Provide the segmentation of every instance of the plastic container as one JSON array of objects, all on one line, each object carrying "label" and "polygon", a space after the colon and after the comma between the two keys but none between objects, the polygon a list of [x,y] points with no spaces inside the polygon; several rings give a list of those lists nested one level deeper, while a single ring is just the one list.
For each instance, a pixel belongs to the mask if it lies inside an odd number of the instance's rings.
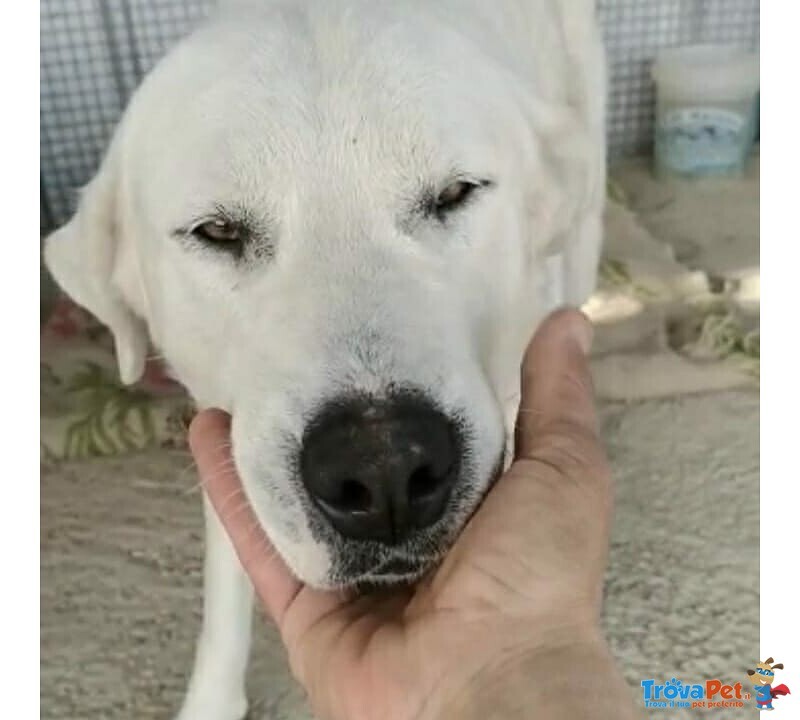
[{"label": "plastic container", "polygon": [[656,87],[655,170],[657,175],[676,175],[688,177],[741,174],[755,136],[756,114],[756,96],[759,90],[759,60],[755,53],[729,46],[697,45],[665,51],[656,58],[652,71]]}]

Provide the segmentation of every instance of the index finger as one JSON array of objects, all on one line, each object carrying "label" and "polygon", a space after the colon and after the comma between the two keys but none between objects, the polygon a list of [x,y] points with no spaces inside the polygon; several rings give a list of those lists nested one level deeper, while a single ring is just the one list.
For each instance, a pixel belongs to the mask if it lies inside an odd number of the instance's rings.
[{"label": "index finger", "polygon": [[271,618],[280,626],[286,611],[301,588],[269,541],[246,496],[232,459],[230,447],[230,417],[220,410],[204,410],[195,417],[190,425],[189,442],[207,495],[229,536],[241,562]]}]

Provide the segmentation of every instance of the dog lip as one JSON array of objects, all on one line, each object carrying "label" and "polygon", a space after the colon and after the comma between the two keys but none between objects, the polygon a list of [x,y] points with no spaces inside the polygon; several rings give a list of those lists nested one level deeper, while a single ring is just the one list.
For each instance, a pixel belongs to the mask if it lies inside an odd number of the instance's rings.
[{"label": "dog lip", "polygon": [[374,569],[353,576],[347,579],[346,584],[358,588],[367,588],[372,586],[381,587],[413,583],[425,574],[437,561],[436,556],[426,556],[412,559],[397,557],[391,558]]},{"label": "dog lip", "polygon": [[397,557],[389,560],[383,564],[375,571],[370,574],[379,576],[384,575],[408,575],[417,573],[427,564],[425,559],[409,560],[411,559]]}]

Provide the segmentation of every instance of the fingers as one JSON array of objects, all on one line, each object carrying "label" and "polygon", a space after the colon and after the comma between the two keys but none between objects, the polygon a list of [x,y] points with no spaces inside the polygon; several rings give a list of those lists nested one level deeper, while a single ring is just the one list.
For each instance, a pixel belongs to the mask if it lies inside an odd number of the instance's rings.
[{"label": "fingers", "polygon": [[528,457],[536,453],[545,437],[549,443],[563,439],[572,443],[577,441],[590,443],[596,438],[597,420],[587,353],[591,345],[592,329],[588,320],[580,311],[567,309],[558,311],[549,316],[539,328],[527,350],[522,369],[521,401],[517,424],[516,447],[517,457]]},{"label": "fingers", "polygon": [[231,456],[230,433],[230,416],[220,410],[206,410],[199,413],[192,422],[189,433],[189,443],[198,467],[203,486],[232,541],[240,560],[270,616],[280,626],[286,611],[300,589],[300,583],[294,578],[269,541],[246,497]]}]

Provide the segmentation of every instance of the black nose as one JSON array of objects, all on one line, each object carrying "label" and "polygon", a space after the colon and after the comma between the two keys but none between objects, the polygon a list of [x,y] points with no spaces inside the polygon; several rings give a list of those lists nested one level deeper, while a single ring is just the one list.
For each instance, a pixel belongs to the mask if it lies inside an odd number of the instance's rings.
[{"label": "black nose", "polygon": [[414,530],[430,526],[442,517],[451,491],[459,475],[460,442],[456,425],[424,398],[412,395],[388,400],[349,399],[327,405],[309,425],[304,435],[301,459],[301,470],[303,481],[312,499],[339,532],[349,538],[375,540],[390,544],[400,543]]}]

